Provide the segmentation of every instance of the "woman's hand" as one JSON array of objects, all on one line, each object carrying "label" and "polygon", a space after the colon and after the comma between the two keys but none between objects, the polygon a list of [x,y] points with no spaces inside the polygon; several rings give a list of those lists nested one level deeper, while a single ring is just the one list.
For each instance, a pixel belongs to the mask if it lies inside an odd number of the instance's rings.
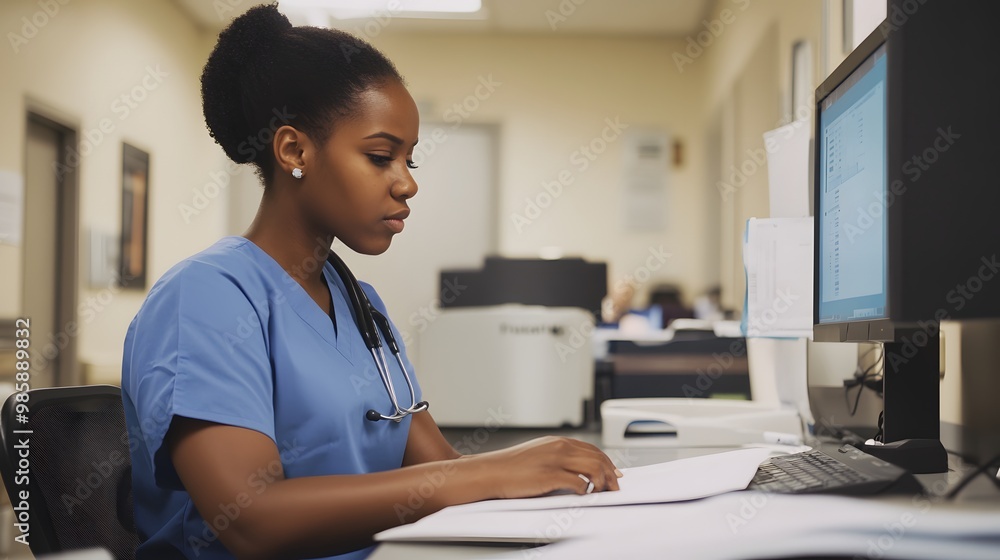
[{"label": "woman's hand", "polygon": [[562,437],[549,436],[532,440],[506,449],[465,457],[459,461],[474,463],[482,470],[493,498],[517,498],[537,496],[560,490],[570,490],[580,494],[588,493],[588,479],[593,485],[593,492],[619,489],[618,479],[622,475],[607,455],[595,446],[578,440]]}]

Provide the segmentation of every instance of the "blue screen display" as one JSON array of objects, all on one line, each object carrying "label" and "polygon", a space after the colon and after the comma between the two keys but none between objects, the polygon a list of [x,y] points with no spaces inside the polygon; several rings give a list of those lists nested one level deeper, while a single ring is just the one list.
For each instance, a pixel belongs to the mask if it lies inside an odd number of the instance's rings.
[{"label": "blue screen display", "polygon": [[886,204],[887,174],[886,55],[884,43],[842,83],[819,103],[819,122],[817,134],[817,163],[820,167],[816,218],[818,222],[818,322],[825,323],[887,318],[887,231]]}]

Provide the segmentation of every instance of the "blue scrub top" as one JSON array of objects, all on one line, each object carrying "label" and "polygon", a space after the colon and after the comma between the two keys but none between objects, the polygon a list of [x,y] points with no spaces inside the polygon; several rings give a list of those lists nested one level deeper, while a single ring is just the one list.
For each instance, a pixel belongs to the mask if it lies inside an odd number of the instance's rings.
[{"label": "blue scrub top", "polygon": [[[124,346],[122,387],[126,421],[130,438],[135,519],[141,541],[137,558],[165,558],[232,559],[211,526],[200,516],[175,472],[163,439],[175,415],[256,430],[275,441],[286,478],[340,474],[361,474],[400,468],[411,420],[369,422],[364,416],[370,408],[387,414],[393,409],[372,358],[359,333],[344,285],[332,266],[324,262],[324,274],[331,292],[336,323],[275,260],[246,238],[233,236],[221,239],[210,248],[175,265],[153,287],[129,327]],[[405,381],[396,360],[386,353],[401,406],[410,405]],[[383,302],[370,285],[361,285],[374,306],[388,316]],[[266,488],[264,476],[250,484],[249,499]],[[364,558],[372,552],[369,547],[336,558]],[[318,263],[304,263],[304,270],[314,270]],[[216,526],[225,527],[228,520],[215,518]],[[402,348],[408,371],[413,371]]]}]

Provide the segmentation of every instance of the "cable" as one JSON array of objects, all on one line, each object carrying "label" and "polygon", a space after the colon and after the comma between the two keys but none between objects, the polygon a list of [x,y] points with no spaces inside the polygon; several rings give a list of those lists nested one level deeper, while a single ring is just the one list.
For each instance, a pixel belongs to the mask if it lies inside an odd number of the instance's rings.
[{"label": "cable", "polygon": [[[949,500],[953,499],[973,480],[981,474],[986,473],[992,468],[1000,464],[1000,453],[988,462],[978,467],[972,472],[964,476],[953,489],[944,495],[944,499]],[[988,477],[995,486],[1000,490],[1000,478],[988,474]]]},{"label": "cable", "polygon": [[[881,392],[877,388],[882,379],[881,367],[884,363],[885,354],[882,345],[876,345],[867,351],[859,358],[859,362],[876,350],[882,349],[883,350],[875,360],[866,369],[862,371],[859,366],[854,375],[853,379],[845,380],[845,404],[851,417],[856,414],[860,404],[861,396],[866,386],[873,389],[881,396]],[[859,386],[853,407],[851,405],[849,391],[852,386]],[[878,373],[871,373],[874,369]],[[869,385],[870,382],[874,387]]]}]

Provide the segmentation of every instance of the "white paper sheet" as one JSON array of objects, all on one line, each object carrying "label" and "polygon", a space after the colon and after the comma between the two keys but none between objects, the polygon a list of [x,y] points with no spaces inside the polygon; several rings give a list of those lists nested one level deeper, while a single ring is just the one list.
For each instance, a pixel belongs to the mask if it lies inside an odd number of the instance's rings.
[{"label": "white paper sheet", "polygon": [[583,495],[560,495],[527,499],[491,500],[446,508],[415,523],[390,529],[375,536],[376,540],[429,540],[457,538],[461,540],[520,539],[534,539],[538,529],[544,534],[552,519],[567,516],[579,518],[589,514],[584,510],[603,509],[593,506],[615,506],[688,501],[746,488],[761,462],[773,453],[769,448],[749,448],[682,459],[641,467],[622,469],[623,476],[619,481],[620,490]]},{"label": "white paper sheet", "polygon": [[723,495],[696,502],[627,508],[594,509],[569,526],[560,542],[544,547],[497,555],[496,559],[522,557],[527,553],[541,560],[577,560],[583,558],[640,558],[663,557],[711,560],[816,556],[851,556],[865,558],[907,558],[913,560],[951,558],[995,560],[1000,550],[1000,504],[960,507],[923,498],[885,500],[814,495],[795,496],[742,492]]},{"label": "white paper sheet", "polygon": [[763,135],[767,158],[769,198],[769,216],[773,218],[782,217],[805,217],[809,215],[809,199],[810,145],[811,123],[807,120],[800,120],[767,132]]},{"label": "white paper sheet", "polygon": [[747,233],[744,248],[744,263],[747,276],[747,337],[812,338],[813,316],[813,223],[811,217],[801,218],[773,218],[767,219],[751,218],[747,223]]}]

